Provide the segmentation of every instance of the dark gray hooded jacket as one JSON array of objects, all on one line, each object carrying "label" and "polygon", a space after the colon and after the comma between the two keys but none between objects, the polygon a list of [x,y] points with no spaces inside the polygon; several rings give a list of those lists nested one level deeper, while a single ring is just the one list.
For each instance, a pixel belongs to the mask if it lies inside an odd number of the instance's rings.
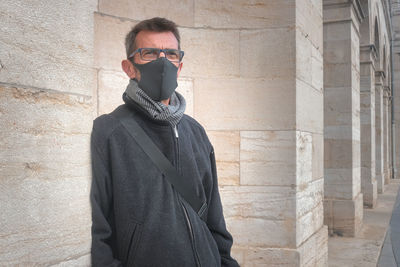
[{"label": "dark gray hooded jacket", "polygon": [[166,122],[154,121],[143,109],[123,94],[124,104],[117,108],[130,109],[134,118],[185,179],[190,179],[202,201],[208,203],[204,221],[198,215],[191,207],[173,188],[136,142],[128,133],[115,116],[115,112],[100,116],[94,120],[91,138],[92,182],[90,197],[92,208],[92,265],[96,267],[100,266],[179,267],[190,267],[239,266],[230,254],[233,239],[226,228],[218,188],[214,151],[202,126],[189,116],[184,115],[177,126],[179,137],[177,138],[172,127]]}]

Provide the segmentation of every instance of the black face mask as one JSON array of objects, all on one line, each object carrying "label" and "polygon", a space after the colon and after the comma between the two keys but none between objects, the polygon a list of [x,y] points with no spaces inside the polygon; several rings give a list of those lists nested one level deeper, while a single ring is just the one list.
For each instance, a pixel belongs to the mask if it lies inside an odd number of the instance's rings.
[{"label": "black face mask", "polygon": [[144,64],[133,63],[136,68],[140,71],[140,81],[137,82],[139,86],[149,97],[155,101],[159,101],[168,99],[172,95],[175,90],[177,86],[177,75],[178,67],[177,67],[167,59],[164,57],[159,57],[158,59]]}]

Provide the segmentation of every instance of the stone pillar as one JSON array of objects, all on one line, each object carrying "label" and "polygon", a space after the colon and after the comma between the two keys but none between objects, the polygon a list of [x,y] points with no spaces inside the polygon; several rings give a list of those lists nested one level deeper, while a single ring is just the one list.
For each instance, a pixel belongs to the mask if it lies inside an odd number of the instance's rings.
[{"label": "stone pillar", "polygon": [[91,0],[51,1],[39,0],[35,1],[5,0],[0,2],[0,153],[0,266],[90,266],[90,238],[91,216],[89,200],[90,176],[90,136],[94,101],[93,96],[94,75],[93,68],[93,15],[97,2]]},{"label": "stone pillar", "polygon": [[176,21],[180,26],[181,46],[185,53],[182,71],[179,78],[179,88],[187,88],[185,97],[191,103],[192,115],[205,127],[216,152],[219,184],[227,226],[234,238],[233,254],[242,266],[327,266],[327,228],[323,226],[323,112],[322,1],[294,0],[263,0],[254,4],[244,0],[220,1],[211,0],[195,1],[182,1],[181,5],[171,0],[166,1],[164,6],[154,5],[153,9],[141,8],[142,1],[121,0],[116,4],[106,0],[99,0],[99,12],[95,16],[95,65],[99,75],[99,114],[112,110],[119,102],[127,81],[120,69],[120,60],[125,57],[122,40],[135,21],[160,15]]},{"label": "stone pillar", "polygon": [[[393,91],[393,95],[392,104],[394,108],[394,123],[395,123],[393,132],[394,148],[394,178],[400,179],[400,7],[397,0],[391,0],[393,4],[391,13],[392,25],[392,33],[393,43],[392,54],[393,58],[392,63],[393,64],[392,69],[393,85],[392,89]],[[393,5],[396,3],[398,5]]]},{"label": "stone pillar", "polygon": [[360,117],[361,129],[360,133],[361,143],[361,187],[363,195],[363,199],[364,205],[371,208],[375,207],[377,198],[377,188],[375,164],[376,157],[375,154],[375,83],[374,56],[374,50],[372,45],[365,45],[360,48],[360,109]]},{"label": "stone pillar", "polygon": [[361,191],[360,168],[360,99],[359,24],[363,17],[359,1],[324,0],[324,83],[324,131],[325,183],[324,190],[325,196],[324,205],[325,221],[331,232],[346,236],[354,236],[361,227],[363,216],[363,195]]},{"label": "stone pillar", "polygon": [[375,117],[376,135],[375,133],[376,139],[376,176],[378,191],[378,193],[384,193],[384,165],[383,154],[384,156],[383,147],[383,113],[384,109],[383,98],[383,83],[384,73],[381,71],[376,71],[375,74],[376,81],[375,84]]},{"label": "stone pillar", "polygon": [[389,117],[389,107],[390,91],[389,87],[385,86],[384,85],[383,96],[383,133],[382,131],[383,139],[383,164],[384,184],[388,184],[389,182],[390,177],[389,168],[389,154],[391,150],[389,146],[389,130],[390,132],[389,124],[390,126]]}]

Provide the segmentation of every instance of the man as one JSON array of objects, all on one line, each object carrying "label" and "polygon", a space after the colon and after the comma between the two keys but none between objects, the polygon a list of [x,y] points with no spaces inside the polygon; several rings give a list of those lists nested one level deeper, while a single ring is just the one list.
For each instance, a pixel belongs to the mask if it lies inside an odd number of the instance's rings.
[{"label": "man", "polygon": [[[232,238],[226,228],[218,188],[214,151],[202,126],[192,118],[183,114],[185,109],[185,99],[176,91],[177,79],[182,67],[183,51],[180,51],[180,35],[174,22],[161,18],[155,18],[139,22],[126,36],[127,59],[122,61],[122,68],[131,80],[123,96],[124,104],[109,114],[103,115],[94,120],[91,138],[91,151],[93,176],[91,191],[92,217],[92,266],[139,266],[188,267],[238,266],[237,262],[230,256]],[[116,112],[121,109],[129,110],[130,120],[135,120],[154,143],[174,166],[183,179],[190,179],[190,183],[198,196],[205,204],[200,216],[170,183],[144,151],[141,146],[121,123]]]}]

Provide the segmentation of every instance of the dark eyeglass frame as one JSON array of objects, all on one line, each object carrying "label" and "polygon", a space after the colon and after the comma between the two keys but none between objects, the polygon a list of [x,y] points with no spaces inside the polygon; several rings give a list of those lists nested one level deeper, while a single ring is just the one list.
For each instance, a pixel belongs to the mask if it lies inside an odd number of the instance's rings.
[{"label": "dark eyeglass frame", "polygon": [[[139,48],[132,52],[128,58],[128,59],[133,58],[136,53],[139,53],[141,60],[146,61],[151,61],[153,60],[145,59],[142,56],[142,50],[146,49],[150,49],[156,51],[157,51],[157,60],[160,56],[161,51],[162,52],[165,54],[166,58],[172,62],[180,63],[182,60],[184,55],[184,51],[183,50],[173,49],[168,49],[150,48]],[[179,53],[179,57],[178,61],[174,61],[167,58],[167,53],[172,51],[177,52]]]}]

